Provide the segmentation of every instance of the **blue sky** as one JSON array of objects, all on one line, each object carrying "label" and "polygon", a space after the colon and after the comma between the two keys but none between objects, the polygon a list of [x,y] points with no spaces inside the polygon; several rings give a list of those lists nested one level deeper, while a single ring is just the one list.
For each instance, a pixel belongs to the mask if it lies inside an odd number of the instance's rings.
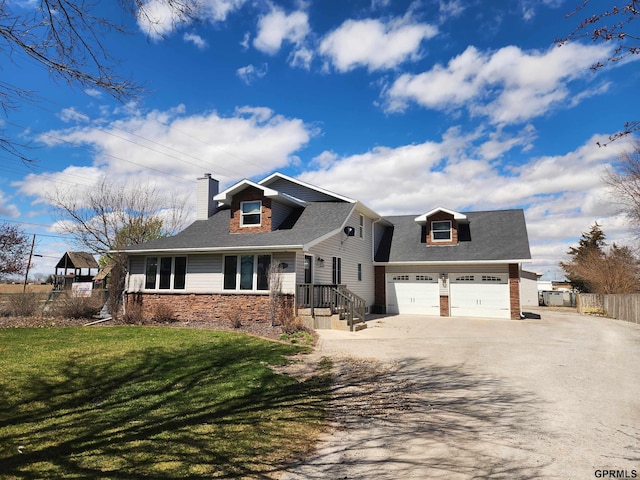
[{"label": "blue sky", "polygon": [[195,179],[207,171],[220,180],[222,189],[243,178],[259,179],[276,170],[359,200],[380,214],[420,214],[439,206],[462,211],[524,207],[534,261],[526,267],[551,279],[563,277],[558,265],[570,245],[597,220],[610,240],[628,244],[633,239],[627,222],[601,181],[604,174],[632,139],[618,141],[603,149],[595,145],[637,117],[639,101],[636,88],[639,72],[634,58],[593,72],[589,66],[611,54],[610,46],[584,41],[556,47],[553,39],[571,32],[580,17],[565,18],[582,0],[553,0],[294,1],[202,0],[204,21],[197,24],[177,20],[152,0],[148,5],[157,18],[153,24],[125,16],[115,2],[103,2],[104,15],[126,22],[132,34],[105,33],[104,44],[120,62],[118,72],[143,84],[147,92],[137,101],[123,106],[102,93],[75,88],[53,80],[43,68],[16,54],[12,63],[3,61],[2,81],[36,91],[40,100],[25,103],[0,118],[6,136],[32,145],[37,162],[31,168],[5,154],[0,154],[0,221],[9,219],[37,237],[35,273],[49,273],[64,251],[76,248],[58,231],[45,196],[55,188],[72,189],[80,194],[105,175],[118,184],[152,183],[195,203]]}]

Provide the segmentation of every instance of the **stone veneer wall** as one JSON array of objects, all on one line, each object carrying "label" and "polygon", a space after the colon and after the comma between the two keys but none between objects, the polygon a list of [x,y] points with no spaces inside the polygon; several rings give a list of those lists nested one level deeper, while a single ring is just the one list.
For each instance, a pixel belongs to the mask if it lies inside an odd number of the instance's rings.
[{"label": "stone veneer wall", "polygon": [[518,264],[509,264],[509,279],[510,301],[511,319],[520,319],[520,287],[519,268]]},{"label": "stone veneer wall", "polygon": [[[270,296],[265,294],[205,294],[183,293],[131,293],[127,295],[126,304],[129,305],[133,302],[140,301],[142,305],[144,319],[149,320],[153,318],[155,306],[159,304],[164,304],[170,306],[176,314],[176,321],[195,321],[199,320],[212,321],[221,321],[225,322],[235,318],[236,314],[239,314],[239,320],[243,322],[259,321],[264,322],[271,322],[270,303]],[[286,308],[291,310],[290,315],[293,316],[293,295],[285,295],[284,303]]]}]

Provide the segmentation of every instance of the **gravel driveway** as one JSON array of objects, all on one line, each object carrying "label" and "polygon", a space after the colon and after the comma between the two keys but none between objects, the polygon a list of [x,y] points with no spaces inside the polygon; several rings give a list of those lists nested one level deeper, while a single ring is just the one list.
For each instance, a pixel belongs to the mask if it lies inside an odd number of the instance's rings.
[{"label": "gravel driveway", "polygon": [[332,422],[334,429],[325,435],[314,455],[282,476],[283,480],[304,479],[523,479],[546,478],[579,479],[601,478],[601,470],[625,471],[627,478],[640,478],[640,326],[624,322],[579,315],[572,311],[535,310],[542,318],[519,321],[485,319],[402,316],[383,317],[369,322],[368,329],[358,332],[320,331],[321,339],[316,356],[331,356],[336,364]]}]

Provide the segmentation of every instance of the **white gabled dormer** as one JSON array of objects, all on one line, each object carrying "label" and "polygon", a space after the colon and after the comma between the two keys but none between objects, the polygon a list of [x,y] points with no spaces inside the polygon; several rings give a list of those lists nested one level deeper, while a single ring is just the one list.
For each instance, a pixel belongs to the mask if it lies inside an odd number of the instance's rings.
[{"label": "white gabled dormer", "polygon": [[425,237],[423,240],[428,246],[444,246],[457,245],[459,240],[458,235],[458,225],[468,223],[467,216],[462,213],[441,207],[438,207],[415,218],[415,222],[424,227]]}]

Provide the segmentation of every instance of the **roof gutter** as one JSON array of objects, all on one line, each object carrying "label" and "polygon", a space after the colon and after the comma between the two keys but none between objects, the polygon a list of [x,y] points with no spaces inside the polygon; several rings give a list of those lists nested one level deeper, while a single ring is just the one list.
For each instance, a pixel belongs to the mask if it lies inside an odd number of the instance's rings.
[{"label": "roof gutter", "polygon": [[379,266],[409,265],[463,265],[474,264],[478,265],[493,264],[502,264],[525,263],[530,263],[534,261],[531,259],[510,259],[504,260],[479,260],[471,261],[473,260],[465,261],[399,261],[377,262],[373,262],[374,265]]},{"label": "roof gutter", "polygon": [[188,253],[223,253],[233,251],[249,251],[253,252],[258,251],[267,251],[271,252],[276,251],[281,251],[302,250],[304,246],[302,245],[288,245],[276,246],[273,245],[269,246],[246,246],[224,247],[181,248],[161,249],[147,249],[125,250],[110,251],[109,253],[143,254],[156,253],[154,254],[170,253],[175,254],[175,252]]}]

